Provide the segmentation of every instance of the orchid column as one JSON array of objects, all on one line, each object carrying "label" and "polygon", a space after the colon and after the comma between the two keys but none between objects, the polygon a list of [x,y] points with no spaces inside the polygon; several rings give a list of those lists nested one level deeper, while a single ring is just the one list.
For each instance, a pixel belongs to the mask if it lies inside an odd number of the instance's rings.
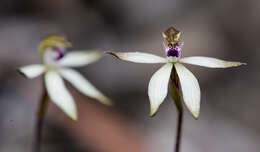
[{"label": "orchid column", "polygon": [[172,27],[162,33],[164,40],[165,58],[154,55],[146,53],[136,52],[122,52],[118,53],[114,52],[107,52],[107,54],[110,54],[122,60],[134,62],[139,63],[163,63],[164,65],[156,72],[155,72],[150,81],[148,87],[148,94],[150,102],[151,108],[150,114],[151,116],[155,115],[159,107],[162,103],[166,97],[168,93],[168,84],[170,84],[170,92],[171,96],[174,101],[179,112],[178,117],[178,124],[176,142],[175,152],[179,152],[179,148],[181,136],[183,109],[181,98],[181,91],[184,103],[195,119],[198,119],[200,110],[200,102],[201,96],[200,89],[198,81],[194,75],[183,65],[183,63],[197,65],[206,67],[211,68],[223,68],[234,67],[238,66],[245,65],[245,63],[235,62],[231,62],[213,58],[207,57],[196,56],[192,57],[187,57],[181,58],[181,54],[183,43],[180,39],[181,32]]},{"label": "orchid column", "polygon": [[62,37],[52,35],[45,38],[41,41],[38,48],[41,59],[42,64],[34,64],[25,66],[20,68],[19,72],[24,75],[28,78],[34,78],[43,74],[44,82],[44,92],[38,110],[35,136],[35,141],[33,151],[38,152],[40,151],[41,129],[45,112],[47,107],[48,99],[49,98],[64,112],[72,119],[75,120],[77,119],[77,110],[76,105],[73,98],[66,87],[62,78],[66,79],[68,81],[80,92],[85,95],[97,100],[106,105],[111,105],[112,103],[108,98],[99,91],[87,80],[78,72],[69,67],[81,67],[89,64],[96,61],[102,57],[103,53],[92,51],[84,52],[86,51],[74,51],[68,54],[66,49],[72,45]]}]

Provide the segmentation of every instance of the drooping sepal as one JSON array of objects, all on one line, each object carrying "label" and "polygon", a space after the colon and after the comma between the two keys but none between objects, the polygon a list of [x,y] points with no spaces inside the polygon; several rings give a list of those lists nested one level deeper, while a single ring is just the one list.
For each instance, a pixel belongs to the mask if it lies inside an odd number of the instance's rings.
[{"label": "drooping sepal", "polygon": [[159,107],[162,103],[166,97],[168,92],[168,86],[171,73],[171,72],[173,65],[172,63],[167,63],[154,73],[149,83],[148,90],[148,94],[150,102],[151,109],[150,114],[150,116],[154,116],[158,110]]},{"label": "drooping sepal", "polygon": [[77,110],[76,105],[73,98],[66,87],[60,75],[56,71],[52,70],[51,70],[47,72],[44,77],[46,88],[48,95],[52,101],[68,115],[71,119],[76,120],[77,120]]},{"label": "drooping sepal", "polygon": [[64,78],[68,81],[79,91],[83,94],[90,97],[95,99],[106,105],[113,105],[112,101],[102,93],[95,87],[85,78],[78,72],[75,70],[67,68],[63,68],[59,70],[59,72],[63,78]]},{"label": "drooping sepal", "polygon": [[181,87],[183,98],[185,104],[195,119],[198,119],[200,110],[200,102],[201,96],[200,89],[198,81],[194,75],[186,68],[181,64],[179,63],[175,63],[177,64],[174,64],[179,80]]}]

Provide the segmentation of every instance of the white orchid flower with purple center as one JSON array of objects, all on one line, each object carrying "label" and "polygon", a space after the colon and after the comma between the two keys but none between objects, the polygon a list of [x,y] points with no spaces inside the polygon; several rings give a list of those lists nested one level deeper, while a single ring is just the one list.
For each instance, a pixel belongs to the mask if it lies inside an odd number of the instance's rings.
[{"label": "white orchid flower with purple center", "polygon": [[102,57],[103,53],[95,51],[87,52],[83,51],[79,51],[67,52],[67,48],[71,46],[71,44],[63,38],[58,36],[48,36],[42,40],[39,46],[39,50],[42,62],[42,64],[35,64],[29,65],[19,68],[19,72],[26,76],[28,78],[34,78],[43,74],[44,76],[45,87],[49,97],[52,101],[68,115],[71,119],[76,120],[77,118],[77,109],[73,98],[69,91],[66,87],[63,78],[69,82],[80,92],[85,95],[95,99],[106,105],[110,105],[112,104],[109,98],[108,98],[99,91],[86,79],[78,72],[69,67],[79,67],[84,66],[96,61]]},{"label": "white orchid flower with purple center", "polygon": [[179,100],[181,100],[180,95],[180,91],[182,94],[183,100],[187,107],[196,120],[199,117],[201,96],[199,84],[197,78],[182,64],[189,64],[202,66],[210,68],[223,68],[234,67],[238,66],[245,65],[245,63],[235,62],[231,62],[209,57],[195,56],[191,57],[187,57],[181,58],[181,51],[183,44],[180,39],[181,32],[172,27],[163,33],[165,54],[165,58],[155,55],[147,53],[137,52],[107,52],[107,54],[110,54],[122,60],[129,61],[137,63],[161,63],[166,64],[159,69],[159,70],[155,72],[150,81],[148,87],[148,94],[150,102],[151,108],[150,116],[153,116],[157,111],[160,105],[162,104],[168,93],[168,85],[170,80],[171,95],[177,104],[177,108]]}]

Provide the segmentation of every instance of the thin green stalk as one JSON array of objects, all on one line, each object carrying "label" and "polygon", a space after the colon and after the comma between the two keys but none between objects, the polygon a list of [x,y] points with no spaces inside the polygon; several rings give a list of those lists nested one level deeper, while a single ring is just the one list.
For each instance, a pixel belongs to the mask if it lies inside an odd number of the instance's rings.
[{"label": "thin green stalk", "polygon": [[42,128],[44,121],[44,117],[47,109],[48,103],[48,96],[46,91],[44,87],[44,91],[40,102],[38,108],[35,128],[34,137],[32,152],[40,152],[41,142]]},{"label": "thin green stalk", "polygon": [[177,134],[175,144],[175,152],[179,152],[180,150],[181,141],[182,133],[183,118],[183,111],[182,110],[178,112],[178,121]]}]

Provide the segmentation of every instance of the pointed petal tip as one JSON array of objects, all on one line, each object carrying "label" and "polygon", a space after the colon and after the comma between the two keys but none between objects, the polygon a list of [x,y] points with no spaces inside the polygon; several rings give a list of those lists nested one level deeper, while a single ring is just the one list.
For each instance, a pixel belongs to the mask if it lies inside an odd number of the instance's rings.
[{"label": "pointed petal tip", "polygon": [[18,73],[19,73],[25,77],[31,79],[37,77],[42,74],[43,74],[45,70],[45,66],[38,64],[31,64],[33,65],[29,65],[21,67],[17,69],[16,69]]},{"label": "pointed petal tip", "polygon": [[158,109],[151,109],[150,113],[150,117],[154,117],[157,113]]},{"label": "pointed petal tip", "polygon": [[247,65],[247,63],[239,63],[241,64],[237,66],[240,66]]},{"label": "pointed petal tip", "polygon": [[69,110],[65,110],[61,108],[60,106],[59,109],[60,107],[61,109],[71,120],[76,121],[78,120],[77,108],[75,106],[75,109]]},{"label": "pointed petal tip", "polygon": [[237,62],[230,62],[226,64],[229,65],[225,68],[231,67],[234,67],[243,66],[247,65],[247,63]]},{"label": "pointed petal tip", "polygon": [[114,52],[110,51],[106,51],[106,52],[103,53],[105,54],[112,55],[113,56],[120,59],[120,57]]},{"label": "pointed petal tip", "polygon": [[110,54],[114,52],[111,51],[105,51],[104,54]]},{"label": "pointed petal tip", "polygon": [[77,121],[77,119],[78,121],[77,112],[73,113],[68,116],[74,121]]},{"label": "pointed petal tip", "polygon": [[21,75],[26,78],[30,78],[28,77],[27,77],[25,73],[19,68],[17,68],[16,71]]},{"label": "pointed petal tip", "polygon": [[152,106],[151,104],[150,113],[150,117],[154,117],[158,112],[158,110],[161,104],[157,107],[152,107]]},{"label": "pointed petal tip", "polygon": [[107,106],[114,106],[114,103],[109,99],[105,97],[106,98],[102,97],[99,97],[98,100],[102,103]]},{"label": "pointed petal tip", "polygon": [[105,51],[104,54],[116,55],[114,54],[117,54],[111,51]]},{"label": "pointed petal tip", "polygon": [[105,96],[101,94],[98,96],[93,98],[95,99],[103,104],[107,106],[114,106],[114,102],[112,100]]},{"label": "pointed petal tip", "polygon": [[77,107],[73,108],[72,110],[68,110],[64,111],[62,108],[61,111],[62,109],[65,113],[71,120],[76,121],[78,120]]},{"label": "pointed petal tip", "polygon": [[198,120],[199,118],[199,112],[192,112],[192,117],[193,115],[194,119]]},{"label": "pointed petal tip", "polygon": [[119,54],[115,52],[110,51],[106,51],[105,53],[104,51],[104,54],[111,55],[118,59],[123,60],[120,55],[121,54]]}]

